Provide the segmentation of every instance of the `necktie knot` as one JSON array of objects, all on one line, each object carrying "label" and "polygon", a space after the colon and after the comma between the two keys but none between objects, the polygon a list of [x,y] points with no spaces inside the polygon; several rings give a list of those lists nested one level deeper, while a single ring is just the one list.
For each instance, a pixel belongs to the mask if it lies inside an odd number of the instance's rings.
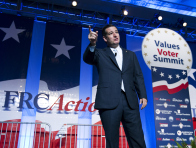
[{"label": "necktie knot", "polygon": [[117,49],[113,49],[113,51],[116,58],[117,55]]}]

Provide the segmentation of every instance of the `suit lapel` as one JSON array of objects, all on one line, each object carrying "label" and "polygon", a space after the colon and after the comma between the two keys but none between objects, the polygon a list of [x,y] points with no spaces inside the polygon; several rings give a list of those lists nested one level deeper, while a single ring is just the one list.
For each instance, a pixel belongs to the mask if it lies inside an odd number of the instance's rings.
[{"label": "suit lapel", "polygon": [[122,51],[123,56],[122,54],[123,58],[123,62],[122,65],[123,63],[122,67],[122,71],[124,71],[128,62],[128,55],[127,50],[121,47]]},{"label": "suit lapel", "polygon": [[107,54],[115,65],[119,68],[120,71],[120,69],[116,60],[115,56],[109,47],[108,47],[106,48],[105,49],[105,50]]}]

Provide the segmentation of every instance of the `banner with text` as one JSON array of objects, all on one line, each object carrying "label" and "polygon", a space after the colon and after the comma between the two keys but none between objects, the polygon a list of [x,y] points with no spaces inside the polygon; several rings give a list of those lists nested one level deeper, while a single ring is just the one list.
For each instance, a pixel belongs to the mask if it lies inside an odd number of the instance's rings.
[{"label": "banner with text", "polygon": [[151,71],[152,73],[153,98],[154,99],[155,121],[155,126],[157,142],[157,148],[166,147],[164,146],[170,147],[177,144],[174,141],[174,140],[178,142],[185,141],[189,145],[194,136],[191,112],[190,101],[189,97],[188,84],[187,71],[183,70],[171,69],[160,67],[152,67]]},{"label": "banner with text", "polygon": [[180,143],[183,139],[189,146],[194,137],[192,118],[191,111],[189,92],[188,87],[188,74],[191,70],[192,64],[193,62],[192,57],[192,53],[188,44],[184,39],[184,38],[174,31],[169,29],[163,28],[159,28],[151,31],[146,35],[142,43],[142,53],[144,60],[148,66],[151,70],[152,75],[152,79],[153,95],[155,123],[156,141],[156,148],[172,147],[172,145],[177,148],[175,141]]}]

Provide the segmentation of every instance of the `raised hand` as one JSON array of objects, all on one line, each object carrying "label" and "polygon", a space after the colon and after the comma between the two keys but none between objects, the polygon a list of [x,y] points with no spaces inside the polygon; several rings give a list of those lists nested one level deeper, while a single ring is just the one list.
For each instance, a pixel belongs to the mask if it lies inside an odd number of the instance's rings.
[{"label": "raised hand", "polygon": [[95,46],[97,41],[98,35],[98,31],[94,32],[91,30],[91,26],[89,26],[89,31],[88,38],[92,46]]}]

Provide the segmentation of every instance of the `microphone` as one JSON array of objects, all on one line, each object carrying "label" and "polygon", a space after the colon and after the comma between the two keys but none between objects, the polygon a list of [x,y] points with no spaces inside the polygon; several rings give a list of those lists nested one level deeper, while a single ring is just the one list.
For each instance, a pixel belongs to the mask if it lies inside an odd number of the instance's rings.
[{"label": "microphone", "polygon": [[117,55],[117,53],[115,53],[115,58]]}]

